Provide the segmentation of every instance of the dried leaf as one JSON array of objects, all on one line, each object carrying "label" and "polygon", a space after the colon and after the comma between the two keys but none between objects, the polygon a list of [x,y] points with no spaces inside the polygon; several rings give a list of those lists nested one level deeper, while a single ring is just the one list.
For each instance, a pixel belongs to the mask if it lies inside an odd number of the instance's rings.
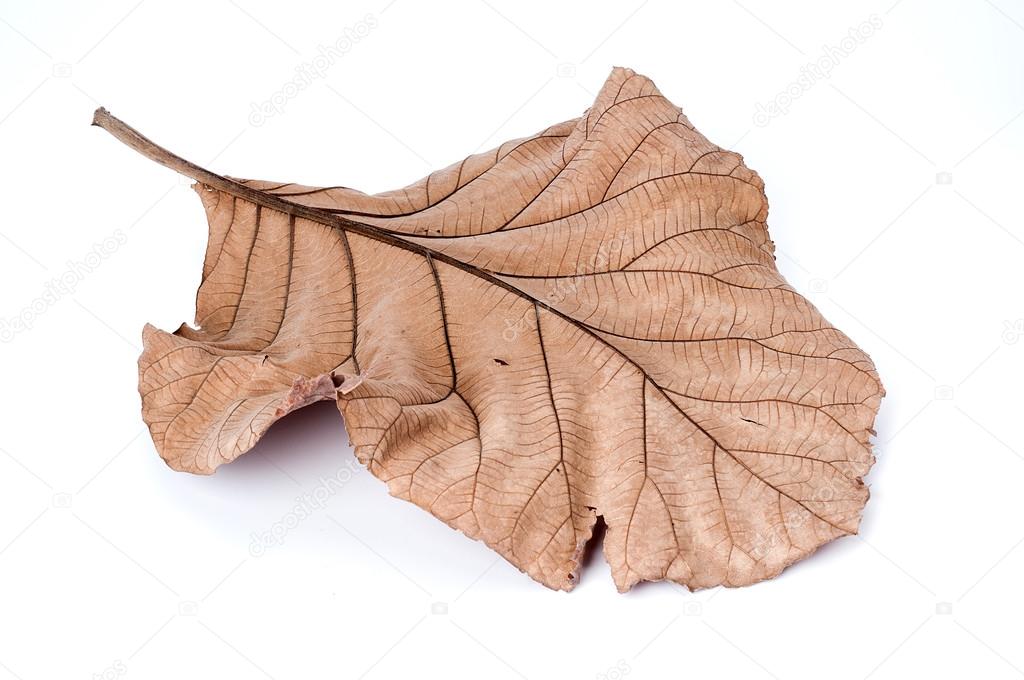
[{"label": "dried leaf", "polygon": [[737,155],[708,142],[647,78],[616,68],[585,115],[450,166],[404,189],[372,196],[344,187],[323,188],[221,177],[170,154],[100,109],[95,122],[147,156],[197,180],[210,231],[194,329],[184,325],[171,335],[147,325],[139,364],[143,414],[161,456],[175,469],[206,475],[248,450],[283,414],[318,400],[336,399],[359,459],[399,497],[410,500],[473,538],[480,539],[543,585],[568,591],[576,582],[580,556],[600,514],[608,525],[604,549],[620,591],[641,581],[669,579],[691,588],[748,584],[772,576],[834,538],[856,532],[868,492],[862,481],[873,461],[869,437],[883,391],[870,359],[785,282],[775,267],[762,180]]}]

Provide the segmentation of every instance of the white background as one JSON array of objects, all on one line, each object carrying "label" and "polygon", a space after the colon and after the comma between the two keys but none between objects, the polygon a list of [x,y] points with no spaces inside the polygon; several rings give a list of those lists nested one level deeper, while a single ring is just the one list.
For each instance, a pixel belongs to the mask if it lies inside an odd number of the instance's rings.
[{"label": "white background", "polygon": [[[0,3],[0,263],[1,321],[30,317],[31,329],[5,333],[0,349],[0,678],[511,678],[792,678],[1013,677],[1024,673],[1021,610],[1024,600],[1024,429],[1021,425],[1024,316],[1021,201],[1024,134],[1024,2],[1010,0],[801,3],[708,2],[534,3],[475,0],[434,6],[408,0],[313,4],[229,1],[129,2]],[[572,594],[550,592],[411,504],[387,496],[384,485],[356,467],[335,407],[315,406],[280,423],[255,450],[208,479],[172,472],[159,460],[140,420],[135,368],[144,321],[169,330],[191,317],[207,232],[203,210],[184,180],[140,157],[88,122],[100,104],[170,149],[232,176],[386,190],[475,152],[582,113],[614,64],[648,74],[710,140],[740,152],[765,181],[782,272],[873,357],[888,391],[878,420],[877,461],[861,536],[839,540],[769,583],[694,593],[664,582],[617,595],[601,554],[592,556]],[[302,65],[369,16],[375,25],[324,73],[258,126],[250,120],[251,106],[273,98]],[[249,554],[252,533],[267,531],[338,471],[346,482],[327,503],[259,557]],[[835,63],[829,78],[800,83],[801,72],[874,14],[882,26]],[[785,113],[755,125],[754,112],[793,87]],[[107,237],[125,240],[92,268],[78,265]],[[48,281],[64,276],[74,288],[46,299]]]}]

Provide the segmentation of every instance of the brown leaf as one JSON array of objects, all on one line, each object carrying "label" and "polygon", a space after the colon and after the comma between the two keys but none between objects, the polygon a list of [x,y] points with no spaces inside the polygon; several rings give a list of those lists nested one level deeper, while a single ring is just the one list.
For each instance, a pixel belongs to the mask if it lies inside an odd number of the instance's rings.
[{"label": "brown leaf", "polygon": [[861,480],[873,462],[869,437],[883,391],[870,359],[785,282],[775,267],[762,180],[736,154],[709,143],[647,78],[616,68],[585,115],[448,167],[402,190],[371,196],[343,187],[320,188],[221,177],[170,154],[100,109],[95,122],[147,156],[195,179],[211,227],[194,329],[184,325],[171,335],[147,325],[139,364],[143,414],[160,454],[175,469],[206,474],[250,449],[277,418],[316,400],[336,398],[359,459],[398,496],[412,501],[468,535],[483,541],[549,588],[571,589],[598,514],[608,523],[604,549],[620,591],[642,580],[670,579],[691,588],[747,584],[770,577],[834,538],[856,532],[868,492]]}]

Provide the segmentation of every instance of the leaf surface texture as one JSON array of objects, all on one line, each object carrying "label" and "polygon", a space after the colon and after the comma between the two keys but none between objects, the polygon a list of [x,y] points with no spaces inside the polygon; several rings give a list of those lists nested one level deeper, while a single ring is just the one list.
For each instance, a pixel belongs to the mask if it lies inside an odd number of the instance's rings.
[{"label": "leaf surface texture", "polygon": [[606,521],[605,553],[620,591],[644,580],[673,580],[690,588],[747,584],[771,577],[832,539],[856,532],[868,492],[862,480],[872,464],[871,428],[883,391],[871,359],[782,278],[775,266],[762,181],[736,154],[712,144],[644,76],[616,68],[585,115],[454,164],[406,188],[372,196],[354,190],[227,178],[199,168],[159,148],[101,109],[96,122],[146,155],[194,178],[210,226],[195,323],[168,334],[147,325],[139,370],[143,414],[160,455],[175,469],[206,475],[250,449],[276,419],[315,400],[337,400],[358,458],[396,496],[412,501],[470,537],[480,539],[539,582],[556,589],[571,589],[598,515]]}]

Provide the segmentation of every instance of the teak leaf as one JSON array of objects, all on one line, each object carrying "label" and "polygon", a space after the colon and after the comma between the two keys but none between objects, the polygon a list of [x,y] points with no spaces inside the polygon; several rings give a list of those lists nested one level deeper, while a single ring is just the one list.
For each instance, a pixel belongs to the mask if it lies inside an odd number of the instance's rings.
[{"label": "teak leaf", "polygon": [[834,538],[856,532],[868,492],[862,481],[873,461],[869,436],[883,391],[871,360],[786,283],[775,267],[762,180],[736,154],[709,143],[644,76],[616,68],[585,115],[462,161],[401,190],[372,196],[350,189],[232,179],[209,172],[165,151],[100,108],[94,122],[153,160],[195,179],[210,225],[194,329],[184,325],[171,335],[147,325],[139,367],[143,414],[160,455],[175,469],[206,475],[250,449],[277,418],[315,401],[336,398],[358,457],[390,490],[489,546],[546,587],[569,590],[576,584],[580,556],[600,515],[606,523],[605,553],[620,591],[644,580],[672,580],[690,588],[748,584],[770,577]]}]

